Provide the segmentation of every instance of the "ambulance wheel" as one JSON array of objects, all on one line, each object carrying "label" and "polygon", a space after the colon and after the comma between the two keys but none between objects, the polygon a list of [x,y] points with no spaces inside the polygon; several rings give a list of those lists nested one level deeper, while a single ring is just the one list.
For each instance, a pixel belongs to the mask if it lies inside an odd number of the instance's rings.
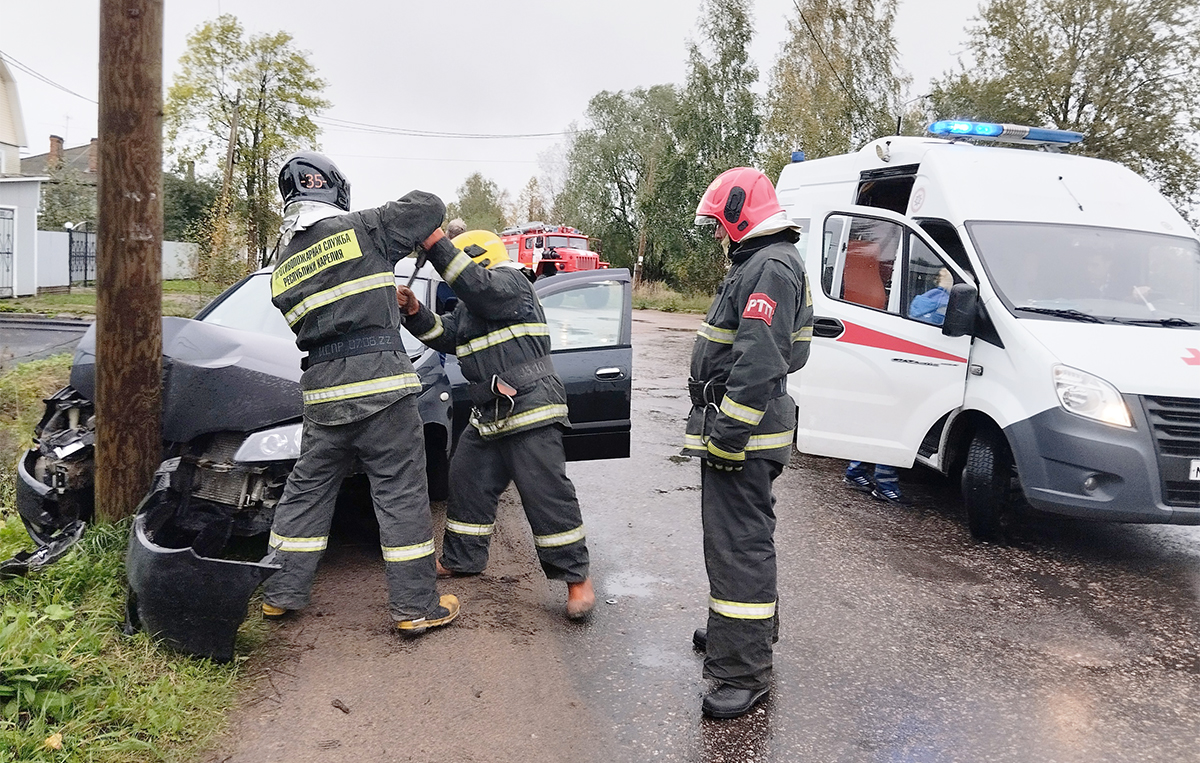
[{"label": "ambulance wheel", "polygon": [[974,436],[969,446],[962,474],[961,488],[966,510],[968,527],[973,537],[980,541],[1001,542],[1005,539],[1005,529],[1012,517],[1011,484],[1014,472],[1012,455],[1003,433],[995,429],[981,429]]}]

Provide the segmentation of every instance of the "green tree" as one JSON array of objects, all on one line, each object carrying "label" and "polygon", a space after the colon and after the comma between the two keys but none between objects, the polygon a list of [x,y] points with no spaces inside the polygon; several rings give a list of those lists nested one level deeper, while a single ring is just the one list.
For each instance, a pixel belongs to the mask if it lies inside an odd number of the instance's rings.
[{"label": "green tree", "polygon": [[748,47],[754,34],[749,0],[704,0],[699,21],[703,45],[694,42],[689,45],[688,74],[673,124],[674,145],[655,189],[652,205],[658,223],[669,228],[678,238],[672,269],[680,286],[692,290],[711,291],[724,275],[723,254],[711,239],[709,231],[697,231],[693,225],[695,207],[712,178],[728,168],[753,165],[762,120],[752,88],[758,77],[757,67],[750,61]]},{"label": "green tree", "polygon": [[163,176],[164,239],[171,241],[197,241],[209,212],[219,197],[217,183],[167,171]]},{"label": "green tree", "polygon": [[546,221],[549,216],[549,211],[546,199],[537,177],[531,177],[506,216],[509,223],[515,225],[535,221]]},{"label": "green tree", "polygon": [[247,37],[235,16],[226,14],[197,28],[189,37],[177,74],[167,94],[164,113],[168,153],[181,162],[192,160],[215,171],[224,169],[236,114],[236,132],[233,137],[234,168],[229,187],[221,189],[229,196],[229,209],[240,215],[254,263],[263,261],[274,242],[272,232],[279,223],[279,206],[274,180],[280,161],[292,151],[316,148],[318,129],[312,118],[330,103],[320,96],[326,83],[318,77],[307,52],[296,48],[290,34],[283,32]]},{"label": "green tree", "polygon": [[38,222],[39,230],[62,230],[65,223],[94,222],[97,220],[97,200],[94,180],[90,182],[80,171],[66,164],[61,163],[48,170],[47,175],[50,179],[42,185]]},{"label": "green tree", "polygon": [[798,0],[795,17],[788,20],[788,36],[771,72],[762,147],[764,168],[768,175],[776,178],[795,148],[804,150],[808,158],[836,155],[855,150],[869,141],[893,132],[911,79],[901,71],[893,30],[898,0]]},{"label": "green tree", "polygon": [[495,182],[486,178],[480,172],[474,172],[456,189],[457,201],[447,204],[446,220],[461,217],[469,230],[483,229],[498,232],[507,227],[508,223],[504,210],[509,204],[507,193],[501,190]]},{"label": "green tree", "polygon": [[601,92],[592,98],[587,109],[586,128],[576,132],[570,143],[567,156],[567,180],[564,190],[555,200],[555,220],[573,225],[603,240],[605,259],[618,266],[631,266],[640,252],[647,255],[646,276],[652,278],[666,277],[664,240],[678,241],[678,236],[667,227],[656,225],[658,183],[673,145],[672,127],[678,102],[678,92],[671,84],[624,92]]},{"label": "green tree", "polygon": [[1074,152],[1120,162],[1152,181],[1185,214],[1191,213],[1200,179],[1196,136],[1200,129],[1200,20],[1193,0],[992,0],[982,7],[978,23],[968,30],[972,65],[946,75],[934,89],[930,104],[935,118],[969,118],[1044,126],[1077,131],[1087,136]]}]

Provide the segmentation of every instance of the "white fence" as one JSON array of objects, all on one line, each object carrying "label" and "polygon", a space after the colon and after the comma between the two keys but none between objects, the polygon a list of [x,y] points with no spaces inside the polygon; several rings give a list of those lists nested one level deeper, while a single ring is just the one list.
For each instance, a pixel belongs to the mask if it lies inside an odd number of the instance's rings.
[{"label": "white fence", "polygon": [[[69,286],[71,282],[70,261],[70,234],[64,231],[37,231],[37,286],[39,290],[55,289]],[[199,246],[193,243],[164,241],[162,255],[164,281],[195,278]]]}]

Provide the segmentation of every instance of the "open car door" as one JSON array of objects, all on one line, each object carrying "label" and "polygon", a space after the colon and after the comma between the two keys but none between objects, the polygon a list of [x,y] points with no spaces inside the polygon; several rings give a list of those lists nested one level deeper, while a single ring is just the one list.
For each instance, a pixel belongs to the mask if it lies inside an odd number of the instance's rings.
[{"label": "open car door", "polygon": [[632,368],[631,320],[632,312],[632,289],[630,273],[625,269],[602,269],[561,274],[539,280],[535,286],[549,325],[553,363],[566,388],[571,428],[563,437],[567,461],[629,457],[630,452]]},{"label": "open car door", "polygon": [[797,448],[806,453],[906,467],[911,466],[925,437],[943,416],[962,406],[972,336],[948,336],[941,331],[951,285],[973,281],[922,230],[901,215],[874,207],[848,207],[814,212],[804,258],[814,302],[814,339],[807,365],[789,378],[789,391],[798,405]]}]

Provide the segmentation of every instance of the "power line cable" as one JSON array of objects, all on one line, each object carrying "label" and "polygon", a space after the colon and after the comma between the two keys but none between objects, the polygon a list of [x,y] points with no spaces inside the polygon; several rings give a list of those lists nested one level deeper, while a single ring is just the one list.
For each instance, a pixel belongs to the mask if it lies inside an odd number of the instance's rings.
[{"label": "power line cable", "polygon": [[585,130],[571,130],[541,133],[463,133],[385,126],[321,116],[313,118],[315,122],[326,124],[333,128],[364,132],[400,135],[410,137],[445,138],[456,139],[518,139],[558,137],[577,134]]},{"label": "power line cable", "polygon": [[98,101],[78,93],[52,80],[18,61],[4,51],[0,51],[0,58],[11,64],[19,70],[26,73],[40,81],[74,96],[94,104],[98,105]]}]

